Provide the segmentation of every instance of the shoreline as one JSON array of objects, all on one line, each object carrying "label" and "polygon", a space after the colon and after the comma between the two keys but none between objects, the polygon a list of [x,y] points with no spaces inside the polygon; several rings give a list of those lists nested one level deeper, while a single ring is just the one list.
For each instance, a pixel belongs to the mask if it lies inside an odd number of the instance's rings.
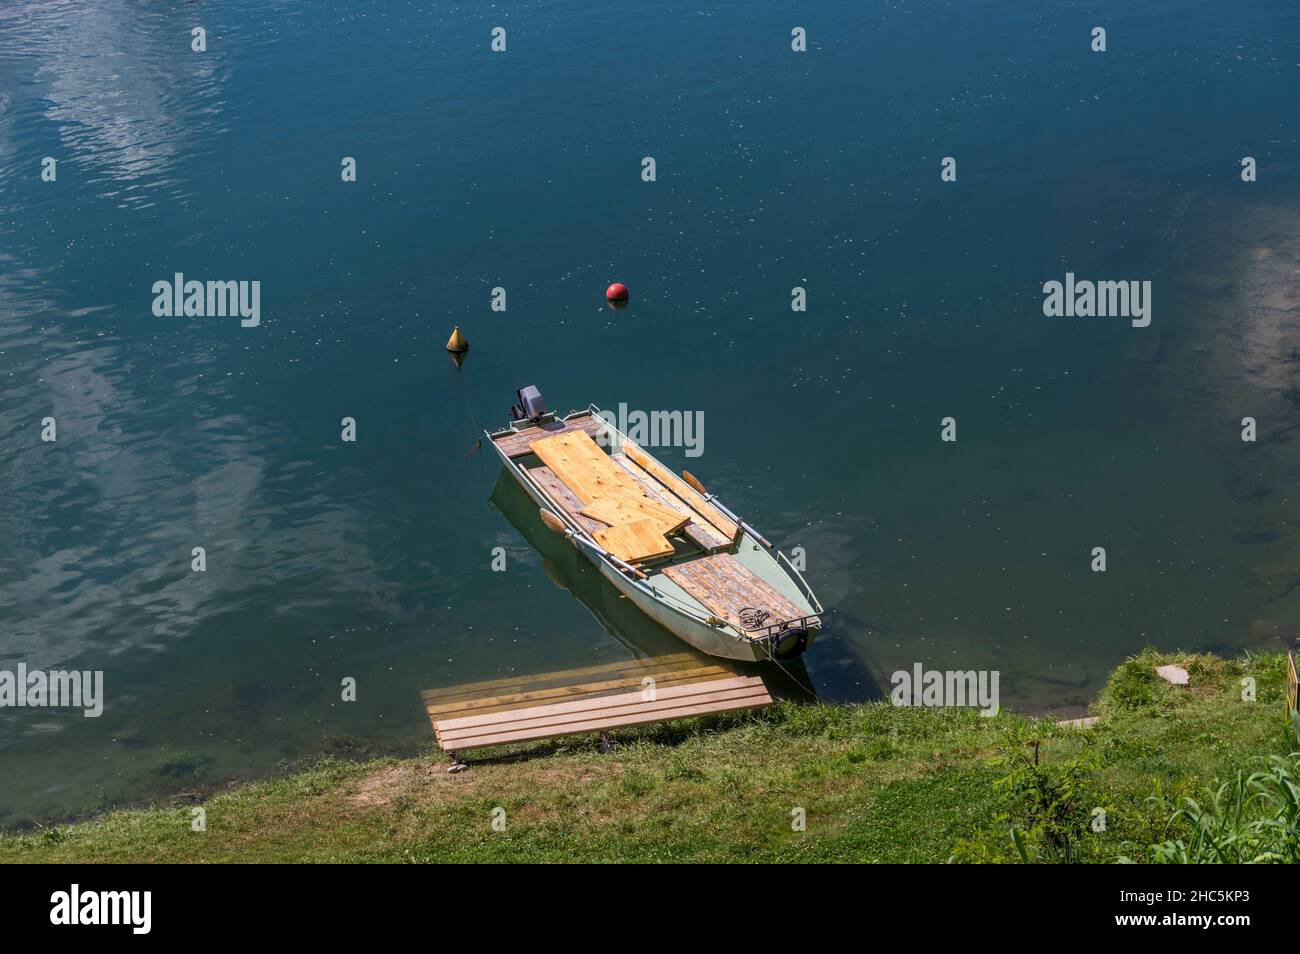
[{"label": "shoreline", "polygon": [[[984,853],[974,860],[1015,860],[999,817],[1006,811],[994,785],[1024,739],[1041,749],[1045,766],[1067,765],[1082,756],[1099,759],[1093,798],[1112,821],[1092,845],[1100,862],[1156,839],[1167,823],[1148,801],[1157,790],[1194,792],[1264,756],[1285,751],[1283,655],[1274,653],[1233,658],[1147,650],[1117,668],[1091,711],[1100,721],[1083,729],[1008,711],[987,719],[974,710],[895,707],[886,702],[841,705],[784,703],[764,713],[722,716],[618,733],[618,746],[603,754],[589,737],[527,744],[471,758],[469,771],[451,775],[441,754],[357,762],[327,760],[273,779],[235,785],[194,804],[119,810],[91,819],[28,834],[0,834],[0,861],[193,862],[230,861],[947,861],[955,853]],[[1193,675],[1188,688],[1165,684],[1153,670],[1167,664],[1181,665]],[[1256,701],[1238,699],[1242,678],[1255,679]],[[804,832],[792,828],[791,813],[807,818]]]}]

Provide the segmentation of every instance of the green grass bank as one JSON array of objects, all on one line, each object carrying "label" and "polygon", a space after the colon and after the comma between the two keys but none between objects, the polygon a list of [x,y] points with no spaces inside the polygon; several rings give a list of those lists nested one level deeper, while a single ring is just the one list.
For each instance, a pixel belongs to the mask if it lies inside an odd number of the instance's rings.
[{"label": "green grass bank", "polygon": [[[814,862],[908,862],[1058,860],[1109,862],[1124,856],[1147,861],[1149,845],[1185,834],[1160,800],[1191,796],[1268,756],[1292,751],[1283,716],[1286,671],[1281,653],[1233,659],[1147,651],[1117,669],[1092,711],[1101,721],[1083,730],[1007,712],[987,719],[970,710],[904,709],[883,703],[845,706],[784,704],[765,712],[620,732],[616,749],[602,754],[590,736],[478,755],[468,771],[451,776],[441,755],[363,763],[325,762],[305,771],[229,790],[203,803],[206,831],[192,830],[192,804],[113,812],[90,821],[0,839],[0,862],[539,862],[543,861]],[[1183,666],[1191,675],[1190,687],[1172,687],[1154,674],[1166,662]],[[1015,848],[1012,827],[1029,839],[1027,855]],[[1245,678],[1255,682],[1255,702],[1242,699]],[[807,830],[796,830],[801,808]]]}]

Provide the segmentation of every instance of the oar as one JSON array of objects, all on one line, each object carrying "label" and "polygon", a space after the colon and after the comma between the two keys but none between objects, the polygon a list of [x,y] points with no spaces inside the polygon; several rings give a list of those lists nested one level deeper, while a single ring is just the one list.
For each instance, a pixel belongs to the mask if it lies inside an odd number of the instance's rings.
[{"label": "oar", "polygon": [[703,484],[688,471],[682,471],[682,477],[686,483],[703,496],[706,501],[712,503],[727,516],[738,524],[757,540],[769,549],[773,548],[773,544],[768,541],[754,528],[723,504],[716,496],[709,494]]},{"label": "oar", "polygon": [[544,509],[539,509],[540,517],[547,528],[558,534],[583,545],[605,557],[626,572],[631,572],[641,579],[648,579],[647,574],[603,549],[593,541],[587,539],[570,528],[554,514]]}]

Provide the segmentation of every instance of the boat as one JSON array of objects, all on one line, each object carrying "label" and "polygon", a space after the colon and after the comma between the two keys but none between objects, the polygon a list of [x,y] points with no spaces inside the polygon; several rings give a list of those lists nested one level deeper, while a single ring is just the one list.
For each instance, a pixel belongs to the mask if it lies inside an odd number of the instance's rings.
[{"label": "boat", "polygon": [[569,541],[617,590],[645,614],[692,647],[711,656],[753,662],[791,660],[805,653],[820,631],[823,608],[797,568],[760,533],[720,501],[690,473],[675,474],[618,429],[595,405],[562,416],[548,410],[537,387],[519,388],[510,424],[499,431],[483,433],[508,472],[536,503],[546,527]]}]

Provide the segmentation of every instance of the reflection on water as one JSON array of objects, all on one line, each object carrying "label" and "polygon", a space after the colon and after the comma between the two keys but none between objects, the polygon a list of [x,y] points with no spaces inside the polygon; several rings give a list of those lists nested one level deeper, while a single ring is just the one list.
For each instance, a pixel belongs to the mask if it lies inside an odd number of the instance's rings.
[{"label": "reflection on water", "polygon": [[[751,4],[706,17],[686,3],[537,5],[513,11],[511,53],[488,55],[480,9],[470,4],[11,0],[0,16],[0,664],[105,670],[105,715],[0,711],[0,826],[196,792],[280,770],[319,753],[419,752],[433,745],[419,690],[686,651],[534,521],[527,499],[466,448],[505,413],[515,386],[536,382],[554,405],[698,409],[707,419],[705,458],[664,462],[689,467],[783,549],[801,545],[827,624],[800,671],[823,699],[880,699],[894,669],[999,668],[1004,707],[1038,709],[1086,705],[1114,664],[1144,645],[1227,650],[1292,642],[1300,627],[1296,271],[1299,198],[1292,177],[1295,22],[1285,5],[1100,4],[1125,20],[1132,57],[1086,55],[1067,13],[1027,0],[964,6],[921,0],[880,19],[852,0],[818,0],[811,12],[841,27],[795,58],[782,13]],[[1154,280],[1153,327],[1043,320],[1039,287],[1069,269],[1084,277]],[[262,325],[153,317],[150,286],[174,275],[262,282]],[[1262,176],[1246,187],[1224,143],[1250,143]],[[441,346],[458,323],[475,349],[458,372]],[[633,289],[628,309],[607,310],[601,293],[615,279]],[[591,45],[585,22],[638,42]],[[961,181],[941,184],[936,162],[957,154]],[[940,444],[937,421],[958,417],[960,443]],[[1108,545],[1111,570],[1090,574],[1087,554]],[[1238,421],[1257,417],[1262,440],[1243,445]],[[809,288],[809,311],[789,312],[792,285]],[[509,312],[490,312],[487,291],[508,287]],[[639,180],[644,154],[658,158],[659,182]],[[190,52],[191,28],[208,28],[208,52]],[[339,180],[341,157],[358,158],[357,182]],[[58,419],[58,442],[39,441],[43,417]],[[359,422],[357,443],[339,441],[345,415]],[[44,156],[59,160],[57,182],[40,179]],[[490,570],[493,547],[506,549],[508,572]],[[193,547],[206,548],[207,572],[190,570]],[[357,702],[339,698],[344,678],[357,680]]]},{"label": "reflection on water", "polygon": [[63,163],[62,178],[87,182],[97,198],[112,202],[120,208],[139,210],[184,197],[175,160],[192,144],[192,128],[199,125],[208,134],[220,134],[218,118],[222,108],[221,81],[229,66],[221,43],[200,56],[190,51],[189,34],[196,17],[174,8],[116,0],[87,3],[51,2],[11,3],[0,17],[6,41],[4,65],[14,84],[0,110],[0,143],[10,122],[43,127],[44,153]]}]

